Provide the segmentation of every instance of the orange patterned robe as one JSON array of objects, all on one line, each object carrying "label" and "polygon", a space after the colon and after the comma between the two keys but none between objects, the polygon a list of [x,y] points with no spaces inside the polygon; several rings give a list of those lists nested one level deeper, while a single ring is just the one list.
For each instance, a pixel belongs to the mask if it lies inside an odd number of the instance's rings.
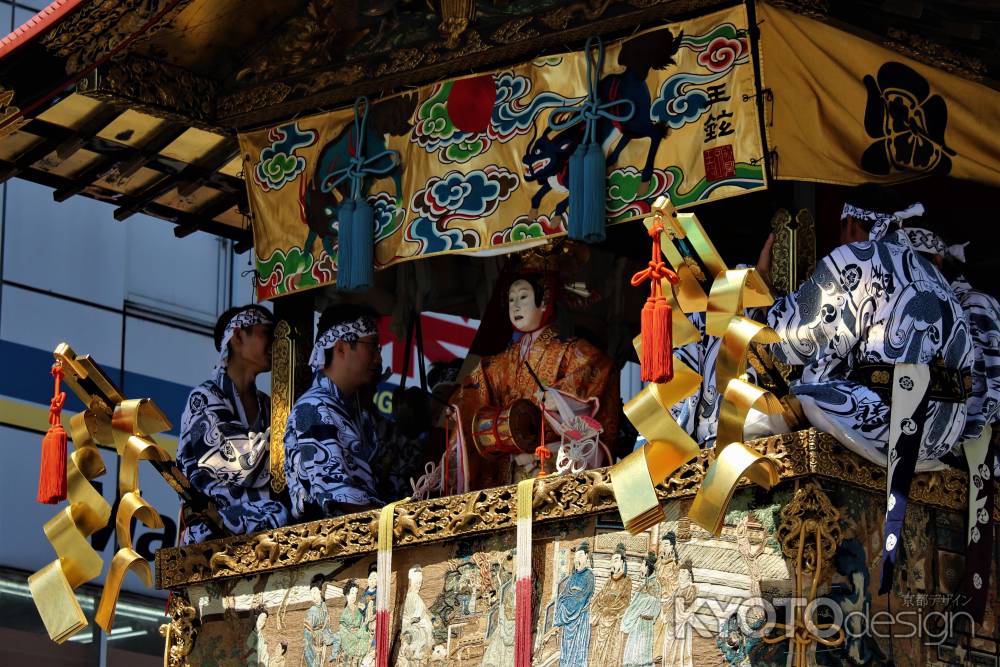
[{"label": "orange patterned robe", "polygon": [[[571,337],[561,337],[552,325],[542,329],[528,351],[528,362],[544,385],[573,395],[583,401],[595,396],[600,402],[595,418],[604,426],[601,440],[611,451],[618,431],[620,400],[619,373],[614,370],[612,362],[604,353],[585,340]],[[515,342],[500,354],[484,358],[481,363],[465,380],[452,401],[458,407],[463,432],[468,450],[471,490],[513,483],[512,465],[499,465],[482,457],[476,452],[472,438],[472,423],[476,413],[483,406],[507,407],[517,399],[533,400],[538,387],[520,357],[520,346]],[[556,435],[547,429],[547,441]],[[508,463],[512,457],[505,457]]]}]

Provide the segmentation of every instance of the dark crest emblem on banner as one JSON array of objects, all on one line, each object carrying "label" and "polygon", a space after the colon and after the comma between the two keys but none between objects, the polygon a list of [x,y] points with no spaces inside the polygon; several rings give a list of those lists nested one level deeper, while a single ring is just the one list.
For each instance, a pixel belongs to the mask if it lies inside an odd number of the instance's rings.
[{"label": "dark crest emblem on banner", "polygon": [[864,120],[866,132],[875,141],[864,151],[860,161],[862,169],[875,175],[888,175],[894,171],[930,173],[944,175],[951,171],[951,157],[957,153],[946,145],[947,106],[943,96],[932,94],[927,79],[911,68],[899,62],[886,62],[879,69],[877,78],[867,74],[863,80],[867,90],[867,101]]}]

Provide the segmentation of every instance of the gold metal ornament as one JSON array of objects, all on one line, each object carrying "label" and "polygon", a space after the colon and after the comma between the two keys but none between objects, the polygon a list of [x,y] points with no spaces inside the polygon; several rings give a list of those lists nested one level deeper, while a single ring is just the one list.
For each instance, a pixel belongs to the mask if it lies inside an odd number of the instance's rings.
[{"label": "gold metal ornament", "polygon": [[[116,538],[121,547],[113,558],[95,618],[105,632],[110,632],[122,580],[130,568],[149,586],[153,582],[148,562],[132,549],[131,522],[135,517],[151,528],[162,528],[161,516],[141,496],[138,480],[138,466],[141,459],[167,463],[173,458],[152,440],[151,435],[169,430],[171,424],[152,400],[146,399],[127,400],[89,356],[78,357],[66,343],[60,343],[52,353],[64,372],[64,381],[86,406],[85,411],[70,418],[70,428],[74,449],[67,461],[67,507],[44,525],[44,531],[59,558],[29,577],[29,589],[50,638],[60,644],[89,625],[73,590],[101,574],[103,559],[88,541],[88,537],[108,524],[112,508],[90,482],[107,471],[97,445],[114,446],[121,457],[118,486],[121,499],[116,517]],[[166,479],[174,487],[177,480]]]},{"label": "gold metal ornament", "polygon": [[286,481],[284,469],[285,454],[284,449],[284,434],[288,418],[295,399],[296,341],[290,324],[284,320],[280,320],[275,327],[272,348],[272,408],[270,428],[270,484],[273,491],[280,494],[286,487]]},{"label": "gold metal ornament", "polygon": [[160,634],[165,638],[163,667],[186,667],[190,664],[187,659],[192,650],[200,625],[197,620],[197,611],[190,603],[183,594],[175,593],[170,597],[168,612],[170,623],[159,626]]},{"label": "gold metal ornament", "polygon": [[772,248],[771,283],[779,293],[790,293],[796,290],[814,271],[816,263],[816,245],[815,222],[810,212],[806,209],[800,209],[793,219],[787,209],[779,209],[772,218],[771,226],[776,239]]},{"label": "gold metal ornament", "polygon": [[21,111],[18,107],[11,104],[15,96],[15,91],[4,87],[0,85],[0,138],[4,137],[16,131],[29,122],[29,119],[24,117]]},{"label": "gold metal ornament", "polygon": [[809,648],[814,642],[829,647],[841,646],[845,639],[844,629],[833,623],[819,623],[805,615],[816,598],[818,586],[823,577],[823,570],[831,561],[841,540],[840,513],[817,483],[809,481],[796,490],[793,499],[780,512],[781,521],[777,527],[776,536],[784,555],[795,563],[795,598],[801,600],[807,578],[811,587],[804,604],[795,605],[792,623],[776,623],[762,640],[769,645],[789,641],[790,664],[796,667],[806,667],[809,663]]}]

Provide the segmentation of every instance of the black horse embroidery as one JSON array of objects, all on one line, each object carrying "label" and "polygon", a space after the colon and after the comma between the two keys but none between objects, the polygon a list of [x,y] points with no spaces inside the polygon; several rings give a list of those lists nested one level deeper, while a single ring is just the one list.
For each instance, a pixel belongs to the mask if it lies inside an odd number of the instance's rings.
[{"label": "black horse embroidery", "polygon": [[[601,118],[597,124],[597,140],[605,151],[607,168],[613,167],[624,149],[635,139],[646,138],[650,142],[642,172],[643,191],[645,192],[652,177],[656,153],[668,130],[665,124],[653,120],[650,111],[652,97],[645,81],[651,70],[662,70],[675,63],[674,58],[680,47],[683,31],[674,36],[667,28],[647,33],[624,43],[618,56],[618,65],[625,67],[625,72],[606,75],[598,83],[598,96],[603,103],[629,99],[634,105],[634,112],[629,120],[618,122]],[[567,193],[569,159],[584,138],[584,125],[581,123],[553,134],[549,127],[530,144],[523,160],[526,181],[540,182],[541,186],[532,198],[531,218],[535,218],[542,200],[551,190]],[[555,215],[563,216],[568,206],[568,196],[555,206]]]}]

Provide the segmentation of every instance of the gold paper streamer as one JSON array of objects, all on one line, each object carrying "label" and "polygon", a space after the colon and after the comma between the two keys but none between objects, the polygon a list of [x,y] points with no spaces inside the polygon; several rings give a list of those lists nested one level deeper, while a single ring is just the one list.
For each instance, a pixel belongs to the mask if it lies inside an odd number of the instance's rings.
[{"label": "gold paper streamer", "polygon": [[102,556],[89,544],[88,537],[105,526],[110,519],[111,507],[90,482],[107,471],[97,445],[115,446],[122,459],[119,475],[120,504],[116,517],[117,540],[122,546],[113,558],[95,619],[106,632],[110,632],[122,580],[129,569],[134,570],[147,586],[152,586],[152,574],[148,564],[132,547],[131,522],[136,517],[150,528],[163,528],[160,516],[141,496],[138,481],[139,460],[170,461],[171,457],[148,437],[170,429],[170,422],[150,399],[127,400],[88,356],[79,357],[63,342],[54,350],[54,358],[63,366],[65,382],[86,406],[86,410],[70,419],[70,432],[75,450],[67,460],[67,506],[44,526],[44,531],[59,558],[29,577],[29,588],[50,638],[60,643],[87,627],[88,623],[74,592],[75,588],[100,575],[103,564]]},{"label": "gold paper streamer", "polygon": [[733,379],[728,384],[724,393],[719,412],[715,453],[717,454],[730,443],[743,440],[743,428],[750,410],[755,408],[770,415],[783,414],[783,405],[772,393],[758,386],[741,379]]},{"label": "gold paper streamer", "polygon": [[774,462],[758,453],[741,442],[732,442],[725,446],[709,468],[689,512],[691,520],[715,535],[720,535],[724,522],[725,512],[740,480],[744,476],[765,489],[769,489],[779,481],[778,471]]},{"label": "gold paper streamer", "polygon": [[720,337],[725,335],[731,319],[742,315],[745,308],[767,306],[773,305],[773,298],[756,269],[726,270],[718,274],[712,286],[708,302],[706,318],[706,334]]},{"label": "gold paper streamer", "polygon": [[[669,412],[671,406],[696,392],[700,386],[703,377],[674,356],[674,378],[668,383],[648,385],[625,405],[624,410],[627,417],[648,442],[642,448],[633,452],[610,470],[613,489],[623,522],[628,530],[634,534],[647,529],[665,518],[654,488],[700,451],[697,443],[678,425]],[[636,349],[641,354],[640,346],[636,340]]]},{"label": "gold paper streamer", "polygon": [[109,634],[113,625],[116,607],[123,579],[129,570],[133,571],[147,587],[152,585],[152,575],[148,562],[133,549],[131,534],[131,523],[134,517],[150,528],[162,528],[163,524],[159,513],[141,497],[138,476],[138,467],[141,460],[168,462],[172,458],[148,436],[170,429],[171,424],[155,403],[148,399],[132,399],[123,401],[115,407],[112,420],[114,442],[121,457],[118,486],[121,499],[116,517],[117,540],[121,546],[113,557],[94,621]]},{"label": "gold paper streamer", "polygon": [[[753,342],[774,343],[780,340],[774,331],[741,315],[746,307],[769,306],[774,299],[755,269],[728,270],[694,213],[675,214],[672,207],[657,199],[653,213],[642,217],[647,228],[660,221],[669,233],[661,237],[661,249],[681,281],[670,293],[676,337],[673,342],[677,346],[700,340],[700,336],[681,311],[706,312],[706,333],[723,338],[716,368],[717,389],[722,398],[714,457],[689,515],[696,523],[716,534],[721,531],[726,509],[742,476],[768,489],[778,481],[778,470],[772,461],[743,444],[743,426],[750,409],[757,408],[769,414],[782,413],[782,405],[774,395],[745,381],[748,348]],[[670,417],[669,408],[697,391],[703,378],[675,357],[675,376],[669,383],[648,385],[625,405],[625,414],[648,443],[611,468],[611,480],[623,523],[632,534],[641,532],[665,519],[654,487],[699,453],[697,443]],[[682,255],[674,241],[685,238],[710,276],[695,275],[703,269]],[[714,279],[707,296],[701,283],[709,278]]]},{"label": "gold paper streamer", "polygon": [[731,381],[745,376],[750,345],[755,342],[768,344],[777,343],[780,339],[774,330],[764,325],[741,316],[731,318],[722,339],[716,365],[716,388],[720,396],[725,394],[725,389]]},{"label": "gold paper streamer", "polygon": [[[703,378],[675,356],[673,361],[674,375],[670,382],[648,385],[624,406],[625,414],[648,443],[611,468],[612,486],[623,522],[631,534],[642,532],[665,518],[654,488],[699,452],[698,444],[678,425],[669,412],[671,406],[698,391]],[[666,233],[661,236],[661,249],[678,272],[688,272],[688,282],[682,280],[677,287],[681,289],[694,280],[673,244],[674,238],[683,238],[685,233],[669,198],[660,196],[653,204],[652,213],[642,217],[647,230],[661,223]],[[697,294],[689,298],[665,280],[661,282],[662,290],[672,309],[672,345],[676,347],[702,340],[700,332],[687,318],[678,302],[697,298]],[[641,335],[632,340],[637,353],[641,359]]]}]

